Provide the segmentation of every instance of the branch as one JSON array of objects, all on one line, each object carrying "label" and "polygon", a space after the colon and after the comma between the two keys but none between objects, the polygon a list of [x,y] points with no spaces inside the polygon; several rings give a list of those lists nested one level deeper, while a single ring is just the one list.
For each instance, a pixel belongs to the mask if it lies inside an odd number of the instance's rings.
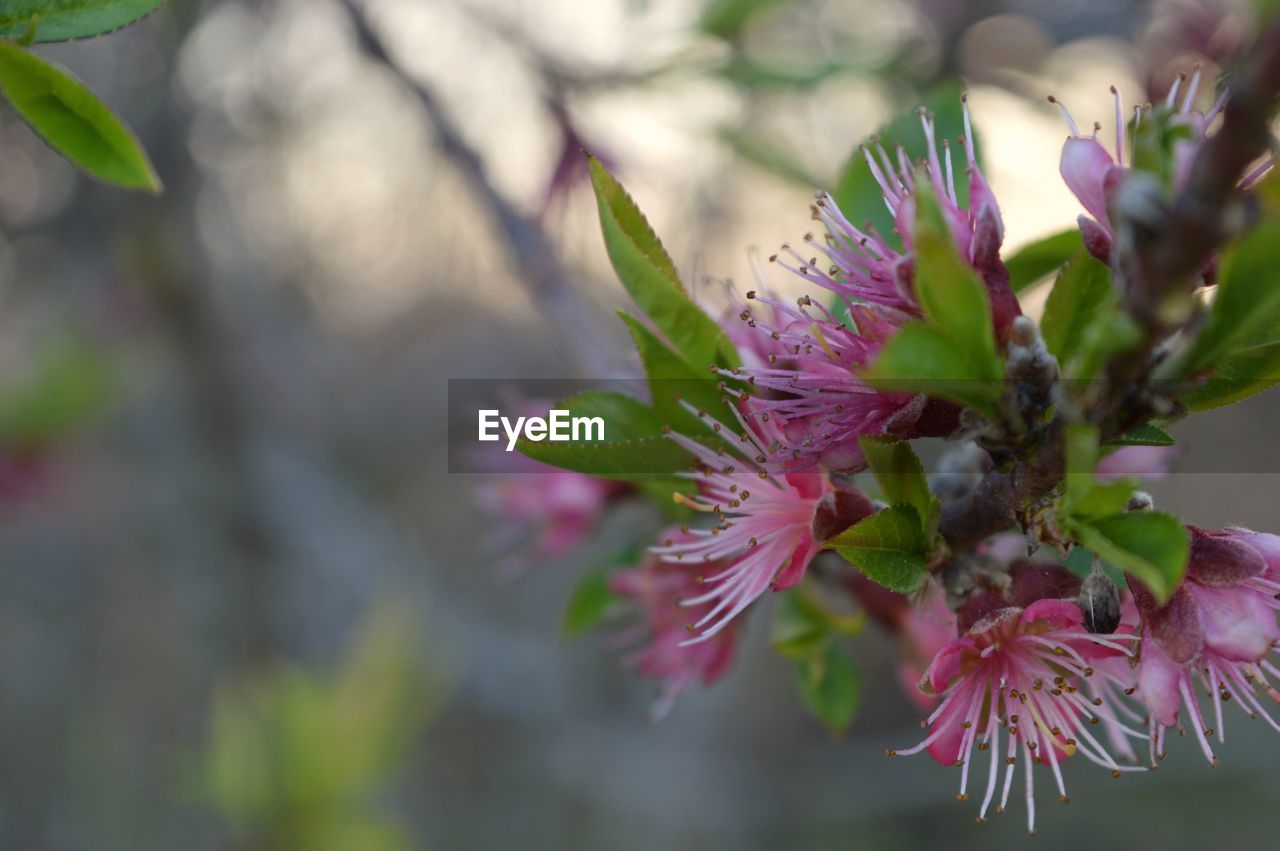
[{"label": "branch", "polygon": [[537,222],[520,211],[489,179],[481,157],[443,107],[435,93],[424,83],[410,76],[392,56],[383,38],[371,24],[363,4],[352,0],[339,0],[351,17],[359,45],[364,52],[394,74],[413,95],[436,129],[439,149],[454,165],[480,201],[487,209],[506,242],[516,277],[524,282],[535,302],[561,328],[572,329],[580,359],[596,363],[606,362],[607,352],[590,330],[593,323],[569,285],[569,277],[546,234]]},{"label": "branch", "polygon": [[[1121,258],[1121,266],[1134,272],[1126,278],[1126,306],[1143,329],[1144,341],[1110,365],[1106,395],[1099,405],[1104,433],[1111,435],[1134,424],[1124,421],[1126,404],[1149,376],[1154,348],[1174,330],[1164,309],[1172,297],[1181,297],[1228,235],[1224,226],[1239,196],[1238,183],[1246,167],[1266,152],[1269,142],[1268,128],[1280,87],[1280,21],[1275,21],[1257,41],[1249,65],[1231,90],[1220,130],[1205,142],[1192,164],[1187,183],[1175,199],[1159,229],[1134,242],[1132,257]],[[1019,524],[1026,509],[1062,481],[1065,463],[1062,439],[1066,423],[1061,414],[1023,460],[987,474],[974,493],[944,505],[939,528],[953,553],[969,549],[988,537]]]}]

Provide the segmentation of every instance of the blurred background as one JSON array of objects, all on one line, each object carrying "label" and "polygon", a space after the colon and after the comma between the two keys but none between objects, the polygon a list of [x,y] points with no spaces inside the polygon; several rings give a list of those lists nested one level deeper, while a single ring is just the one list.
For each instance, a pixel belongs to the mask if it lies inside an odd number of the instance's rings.
[{"label": "blurred background", "polygon": [[[158,200],[91,183],[46,148],[9,109],[0,113],[0,829],[0,847],[25,851],[120,849],[599,849],[984,847],[1025,839],[1021,803],[992,824],[974,825],[975,806],[954,802],[956,775],[924,758],[885,761],[882,751],[918,740],[917,712],[898,690],[892,643],[868,629],[855,644],[867,685],[856,727],[838,743],[799,704],[791,664],[769,651],[766,616],[754,617],[733,672],[712,692],[691,691],[659,725],[647,721],[654,686],[631,675],[606,630],[567,642],[560,621],[577,578],[655,520],[642,506],[623,505],[571,552],[530,565],[506,518],[482,511],[487,477],[447,473],[447,378],[607,378],[632,374],[617,309],[626,305],[603,251],[580,148],[600,154],[636,196],[687,280],[752,280],[752,256],[805,233],[813,190],[834,185],[855,145],[891,117],[938,93],[967,89],[1012,248],[1071,226],[1079,210],[1056,174],[1065,125],[1045,94],[1066,101],[1082,124],[1111,118],[1110,84],[1134,104],[1157,97],[1197,61],[1214,75],[1249,35],[1249,18],[1231,2],[859,0],[354,0],[177,0],[121,33],[40,50],[79,74],[138,131],[167,188]],[[1216,770],[1180,740],[1158,773],[1115,781],[1091,765],[1068,765],[1069,808],[1041,795],[1039,848],[1237,845],[1273,836],[1280,739],[1236,712]],[[1276,402],[1265,396],[1176,427],[1187,452],[1180,472],[1153,487],[1157,501],[1198,525],[1279,528],[1272,455]],[[697,292],[713,309],[724,293],[714,281]]]}]

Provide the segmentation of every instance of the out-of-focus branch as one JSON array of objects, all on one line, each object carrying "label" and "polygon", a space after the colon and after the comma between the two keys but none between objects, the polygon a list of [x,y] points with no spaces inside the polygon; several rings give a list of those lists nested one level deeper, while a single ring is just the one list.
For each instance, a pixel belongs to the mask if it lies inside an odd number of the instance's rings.
[{"label": "out-of-focus branch", "polygon": [[362,3],[352,0],[339,0],[350,15],[359,44],[364,52],[394,74],[413,95],[435,128],[440,151],[449,159],[490,214],[508,246],[516,277],[526,285],[533,299],[551,320],[563,329],[572,329],[572,335],[561,335],[575,343],[575,352],[581,364],[606,362],[607,352],[592,331],[593,324],[582,301],[569,284],[569,276],[546,234],[537,222],[520,211],[490,180],[480,155],[467,140],[430,87],[407,73],[396,61],[383,38],[372,24]]},{"label": "out-of-focus branch", "polygon": [[[1151,372],[1153,349],[1176,328],[1164,308],[1171,297],[1182,294],[1229,234],[1230,213],[1239,196],[1238,184],[1245,167],[1267,151],[1269,125],[1280,89],[1280,20],[1273,20],[1257,41],[1250,61],[1231,89],[1220,130],[1198,151],[1186,183],[1157,227],[1133,242],[1131,256],[1119,260],[1125,274],[1126,305],[1143,330],[1143,341],[1112,364],[1105,393],[1093,418],[1108,438],[1134,424],[1124,420],[1126,403]],[[987,537],[1019,524],[1023,510],[1062,481],[1065,464],[1062,438],[1065,421],[1056,421],[1023,460],[987,474],[974,493],[943,506],[939,530],[954,553],[969,549]]]}]

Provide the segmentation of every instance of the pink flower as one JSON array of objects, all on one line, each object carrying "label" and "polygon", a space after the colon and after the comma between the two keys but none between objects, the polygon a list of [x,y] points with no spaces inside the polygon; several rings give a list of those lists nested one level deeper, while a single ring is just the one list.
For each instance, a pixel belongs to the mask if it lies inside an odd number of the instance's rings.
[{"label": "pink flower", "polygon": [[957,407],[919,394],[888,393],[873,387],[858,375],[897,329],[883,314],[863,305],[850,306],[849,325],[842,324],[822,305],[805,296],[794,306],[749,291],[748,299],[763,304],[771,314],[772,324],[757,319],[749,307],[741,315],[755,333],[782,347],[782,353],[769,352],[767,366],[745,367],[723,373],[735,377],[746,376],[750,385],[769,394],[756,402],[758,413],[782,418],[781,436],[789,451],[779,456],[785,469],[804,469],[816,463],[838,472],[852,472],[866,466],[857,439],[865,435],[889,434],[904,437],[951,435],[959,426]]},{"label": "pink flower", "polygon": [[[1260,716],[1280,733],[1280,727],[1256,694],[1260,690],[1279,703],[1280,697],[1267,678],[1280,672],[1267,658],[1280,639],[1275,611],[1280,605],[1275,598],[1280,586],[1280,539],[1236,529],[1209,531],[1191,527],[1192,547],[1185,580],[1164,605],[1160,607],[1147,589],[1133,579],[1129,582],[1142,618],[1142,636],[1138,674],[1138,694],[1150,711],[1151,757],[1162,757],[1166,730],[1179,724],[1179,712],[1185,708],[1191,726],[1208,761],[1217,763],[1208,740],[1216,729],[1220,742],[1224,739],[1222,704],[1231,700],[1255,717]],[[1197,679],[1214,702],[1214,727],[1210,726],[1201,710],[1193,685]]]},{"label": "pink flower", "polygon": [[[1096,137],[1101,125],[1095,122],[1092,135],[1084,136],[1065,106],[1050,96],[1050,101],[1058,105],[1072,133],[1064,144],[1060,164],[1061,176],[1089,215],[1078,218],[1086,248],[1101,261],[1109,263],[1115,231],[1108,207],[1111,196],[1127,175],[1125,152],[1126,123],[1122,100],[1114,85],[1111,90],[1115,101],[1115,152],[1107,150]],[[1185,184],[1192,160],[1208,136],[1209,129],[1225,105],[1225,91],[1206,114],[1193,108],[1201,79],[1201,71],[1198,67],[1188,82],[1185,75],[1180,75],[1168,92],[1164,107],[1172,112],[1172,123],[1189,128],[1189,136],[1176,140],[1173,149],[1174,163],[1172,189],[1176,192]],[[1250,189],[1274,164],[1274,157],[1267,157],[1242,180],[1241,189]],[[1133,116],[1135,127],[1142,120],[1143,110],[1135,106]],[[1180,105],[1177,100],[1181,91],[1183,96]],[[1132,152],[1127,165],[1132,167]]]},{"label": "pink flower", "polygon": [[1105,480],[1134,476],[1152,480],[1162,480],[1170,475],[1175,461],[1180,453],[1179,446],[1124,446],[1107,455],[1098,463],[1095,474],[1098,479]]},{"label": "pink flower", "polygon": [[997,336],[1004,341],[1009,323],[1021,313],[999,253],[1003,238],[1003,224],[995,197],[981,172],[967,139],[973,138],[966,96],[964,110],[965,136],[960,141],[965,148],[969,195],[968,209],[959,207],[949,140],[944,140],[940,159],[932,115],[920,110],[920,120],[928,146],[928,158],[917,172],[901,145],[892,159],[877,139],[861,151],[895,219],[895,230],[902,239],[904,252],[897,251],[872,227],[865,230],[850,222],[829,194],[820,194],[813,209],[814,218],[824,224],[828,231],[820,249],[830,263],[825,272],[817,257],[807,259],[789,246],[771,259],[798,275],[836,293],[849,304],[870,304],[897,325],[905,319],[921,315],[914,295],[912,251],[915,210],[914,188],[916,179],[928,179],[960,252],[987,284]]},{"label": "pink flower", "polygon": [[[614,594],[629,601],[642,612],[646,637],[643,645],[632,654],[629,661],[640,675],[661,682],[660,692],[651,708],[651,716],[657,721],[669,712],[676,699],[697,681],[708,687],[726,673],[732,661],[736,642],[736,627],[730,626],[710,640],[689,647],[686,623],[691,612],[679,603],[699,590],[696,570],[690,565],[669,565],[655,558],[648,558],[641,567],[617,572],[611,579],[610,586]],[[675,528],[664,532],[664,538],[672,540],[693,540],[691,534]],[[691,614],[697,616],[701,613],[696,608]]]},{"label": "pink flower", "polygon": [[564,556],[585,539],[596,526],[607,504],[626,489],[626,485],[576,472],[560,470],[531,462],[532,471],[510,472],[500,480],[487,483],[477,491],[476,500],[479,507],[496,518],[499,528],[493,539],[500,545],[522,544],[524,554],[538,560],[549,560]]},{"label": "pink flower", "polygon": [[1135,769],[1119,765],[1088,728],[1105,721],[1141,738],[1141,733],[1127,729],[1092,681],[1103,680],[1123,688],[1111,662],[1128,654],[1126,636],[1100,636],[1086,632],[1079,607],[1064,599],[1041,599],[1024,607],[994,604],[959,638],[949,643],[935,656],[921,683],[921,689],[944,698],[928,719],[929,733],[916,747],[890,754],[910,755],[927,749],[938,763],[962,767],[959,798],[966,801],[972,750],[991,751],[985,792],[978,819],[984,818],[995,797],[1002,762],[1005,767],[998,813],[1006,806],[1018,758],[1026,761],[1025,783],[1029,830],[1034,832],[1034,781],[1031,763],[1049,764],[1063,802],[1067,800],[1059,763],[1076,752],[1116,773]]},{"label": "pink flower", "polygon": [[784,442],[775,421],[766,413],[756,416],[738,417],[745,430],[740,442],[730,438],[740,454],[714,450],[677,433],[670,436],[695,456],[701,469],[688,475],[698,483],[699,495],[689,499],[677,493],[676,500],[696,510],[714,515],[716,523],[711,528],[690,530],[688,538],[668,537],[651,550],[665,561],[715,564],[698,577],[702,592],[683,601],[699,613],[689,627],[699,634],[684,643],[698,643],[714,636],[768,589],[781,590],[799,583],[824,540],[874,511],[869,500],[859,492],[834,488],[826,472],[776,473],[778,456]]}]

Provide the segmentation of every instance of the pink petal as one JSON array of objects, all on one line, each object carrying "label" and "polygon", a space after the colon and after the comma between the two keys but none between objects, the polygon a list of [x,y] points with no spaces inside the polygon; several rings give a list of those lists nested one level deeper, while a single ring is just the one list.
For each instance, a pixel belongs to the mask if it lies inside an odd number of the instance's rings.
[{"label": "pink petal", "polygon": [[1060,172],[1068,187],[1088,212],[1100,223],[1109,224],[1106,200],[1105,184],[1107,173],[1116,166],[1110,154],[1096,139],[1072,137],[1065,142],[1060,161]]}]

